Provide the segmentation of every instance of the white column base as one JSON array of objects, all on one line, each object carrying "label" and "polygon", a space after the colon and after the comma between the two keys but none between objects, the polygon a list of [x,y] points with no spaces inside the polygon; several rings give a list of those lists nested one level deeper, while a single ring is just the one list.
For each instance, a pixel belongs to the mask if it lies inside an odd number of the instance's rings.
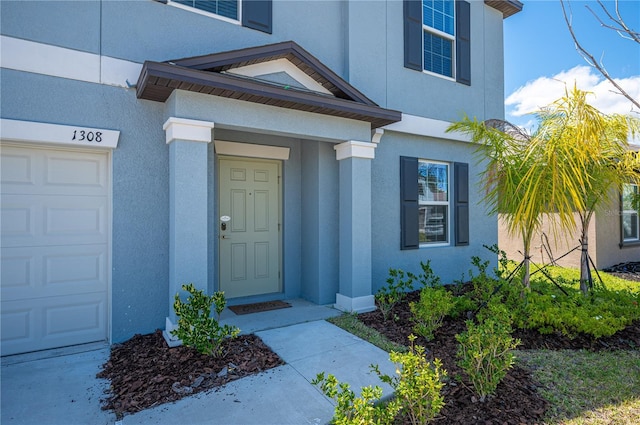
[{"label": "white column base", "polygon": [[360,297],[351,298],[338,293],[336,295],[336,302],[334,305],[335,308],[342,311],[350,313],[354,312],[357,313],[363,313],[376,310],[375,299],[373,295],[369,295]]},{"label": "white column base", "polygon": [[178,328],[178,324],[173,324],[170,318],[168,316],[166,319],[165,330],[162,331],[163,336],[169,347],[177,347],[183,345],[182,341],[175,336],[171,334],[171,330],[172,331]]}]

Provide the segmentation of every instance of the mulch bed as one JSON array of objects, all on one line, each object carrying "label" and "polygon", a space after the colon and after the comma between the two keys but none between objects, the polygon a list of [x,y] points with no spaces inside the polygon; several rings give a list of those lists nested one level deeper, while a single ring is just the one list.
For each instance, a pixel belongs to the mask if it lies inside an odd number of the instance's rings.
[{"label": "mulch bed", "polygon": [[623,279],[635,281],[640,283],[640,262],[628,262],[624,263],[620,263],[608,268],[602,270]]},{"label": "mulch bed", "polygon": [[[498,387],[495,395],[481,403],[474,394],[472,385],[466,378],[463,371],[456,365],[456,354],[458,346],[455,335],[466,330],[465,318],[454,319],[446,318],[441,328],[434,333],[434,339],[429,341],[419,336],[414,343],[424,346],[428,351],[428,359],[439,358],[450,379],[443,391],[446,403],[435,423],[462,424],[542,424],[548,404],[537,391],[538,385],[533,379],[529,370],[517,365],[512,368]],[[584,334],[572,339],[558,334],[542,335],[535,331],[516,330],[513,335],[523,341],[518,349],[541,349],[634,350],[640,349],[640,321],[636,321],[630,326],[610,337],[597,340]],[[419,299],[419,292],[415,291],[407,295],[406,300],[395,307],[392,313],[397,319],[384,321],[382,314],[379,310],[358,315],[359,320],[368,326],[377,330],[391,340],[402,345],[408,345],[408,336],[413,333],[409,303]]]},{"label": "mulch bed", "polygon": [[[255,335],[241,336],[225,344],[224,355],[219,358],[202,355],[188,347],[168,348],[160,331],[147,335],[137,335],[125,343],[113,347],[110,358],[97,377],[111,380],[111,390],[102,408],[114,411],[118,417],[164,403],[171,402],[192,394],[221,386],[231,381],[284,364],[282,360]],[[472,387],[456,364],[457,342],[454,337],[466,329],[464,318],[447,319],[430,342],[418,336],[416,343],[425,347],[430,358],[440,358],[448,374],[449,380],[443,390],[446,404],[435,423],[450,424],[542,424],[548,404],[537,391],[538,385],[532,378],[530,371],[520,366],[513,367],[499,386],[495,395],[480,402],[473,393]],[[632,325],[610,337],[598,340],[582,335],[571,340],[561,335],[541,335],[537,332],[517,330],[513,335],[522,341],[519,349],[539,349],[638,350],[640,346],[640,321],[636,321]],[[391,340],[407,346],[409,334],[413,333],[410,317],[409,302],[419,299],[419,292],[409,293],[404,302],[395,307],[393,313],[398,319],[384,321],[380,310],[358,315],[359,320],[382,333]]]},{"label": "mulch bed", "polygon": [[169,348],[164,339],[160,330],[152,334],[135,336],[124,343],[112,348],[110,358],[97,377],[111,380],[111,392],[103,404],[102,410],[113,410],[119,418],[125,413],[132,413],[161,404],[178,400],[186,396],[224,385],[228,382],[282,365],[285,362],[255,335],[240,336],[225,343],[223,356],[217,357],[199,354],[195,349],[184,346]]}]

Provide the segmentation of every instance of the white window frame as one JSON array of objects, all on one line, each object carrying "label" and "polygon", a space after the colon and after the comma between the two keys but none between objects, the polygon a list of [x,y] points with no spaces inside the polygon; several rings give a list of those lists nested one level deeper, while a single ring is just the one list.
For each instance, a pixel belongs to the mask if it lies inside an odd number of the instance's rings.
[{"label": "white window frame", "polygon": [[[632,209],[628,210],[623,209],[624,207],[624,199],[621,206],[622,210],[620,216],[621,224],[621,228],[623,244],[628,243],[640,242],[640,211]],[[627,215],[633,215],[634,213],[636,216],[636,236],[629,238],[624,238],[624,230],[622,227],[624,224],[624,217]],[[636,193],[640,192],[640,186],[633,184],[624,184],[625,188],[630,186],[631,188],[635,187],[635,191]],[[624,188],[623,190],[623,198],[624,196]]]},{"label": "white window frame", "polygon": [[168,5],[184,10],[219,20],[237,25],[241,25],[242,19],[242,0],[237,0],[238,4],[238,19],[236,20],[220,15],[203,10],[190,6],[175,2],[177,1],[168,0]]},{"label": "white window frame", "polygon": [[[453,0],[454,14],[453,28],[454,34],[452,35],[424,24],[424,1],[421,0],[422,20],[422,28],[423,32],[422,37],[422,72],[426,74],[446,79],[455,82],[456,80],[456,23],[457,17],[455,13],[455,0]],[[451,65],[452,75],[450,76],[445,75],[425,69],[424,64],[424,33],[427,32],[436,36],[443,38],[452,42],[451,61]]]},{"label": "white window frame", "polygon": [[[434,164],[439,165],[445,165],[447,168],[447,201],[424,201],[420,200],[420,196],[418,196],[418,209],[424,206],[447,206],[446,217],[446,241],[428,242],[419,240],[419,244],[420,248],[426,248],[447,246],[451,246],[452,218],[452,210],[451,206],[452,202],[452,172],[451,174],[452,167],[452,163],[422,158],[418,158],[418,167],[420,167],[420,163]],[[419,226],[419,229],[425,226]],[[418,217],[420,217],[420,213],[418,213]],[[426,212],[425,214],[425,222],[426,220]]]}]

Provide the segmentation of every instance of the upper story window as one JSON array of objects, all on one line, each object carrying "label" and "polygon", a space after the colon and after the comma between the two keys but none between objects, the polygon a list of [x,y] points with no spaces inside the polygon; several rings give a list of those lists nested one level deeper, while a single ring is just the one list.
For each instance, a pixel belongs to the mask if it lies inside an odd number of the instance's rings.
[{"label": "upper story window", "polygon": [[423,66],[424,70],[449,77],[454,77],[455,27],[455,4],[454,0],[422,0],[422,9],[424,38],[423,43]]},{"label": "upper story window", "polygon": [[450,210],[449,203],[449,165],[445,163],[435,162],[424,160],[418,160],[418,202],[419,206],[418,221],[419,240],[421,244],[444,243],[448,243],[449,239],[449,214]]},{"label": "upper story window", "polygon": [[471,85],[471,34],[470,3],[463,0],[403,0],[404,20],[404,66],[418,71],[425,71],[453,79],[458,82],[467,85]]},{"label": "upper story window", "polygon": [[157,0],[157,1],[194,12],[218,18],[223,21],[231,22],[235,24],[240,24],[244,27],[253,29],[270,34],[272,33],[272,0],[169,0]]},{"label": "upper story window", "polygon": [[181,4],[207,12],[234,20],[239,20],[239,0],[172,0],[173,2]]},{"label": "upper story window", "polygon": [[640,215],[640,211],[636,208],[634,208],[634,199],[637,199],[639,195],[639,189],[637,185],[631,184],[627,184],[623,186],[622,201],[622,211],[621,215],[622,233],[623,242],[633,242],[640,241],[640,223],[639,219]]}]

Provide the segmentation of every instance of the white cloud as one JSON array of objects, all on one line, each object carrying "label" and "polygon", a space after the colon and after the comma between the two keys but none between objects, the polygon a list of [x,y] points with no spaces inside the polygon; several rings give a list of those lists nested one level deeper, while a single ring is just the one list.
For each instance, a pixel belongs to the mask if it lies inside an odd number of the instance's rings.
[{"label": "white cloud", "polygon": [[[564,95],[565,87],[571,89],[575,83],[579,89],[593,93],[589,99],[590,103],[604,113],[614,113],[627,114],[632,111],[632,104],[624,96],[620,95],[612,84],[591,67],[581,65],[549,77],[543,76],[527,83],[508,96],[505,101],[507,108],[507,120],[511,117],[519,117],[534,112],[560,98]],[[640,99],[640,75],[622,79],[616,79],[617,83],[631,96],[635,99]],[[524,119],[514,119],[514,121],[521,121]]]}]

